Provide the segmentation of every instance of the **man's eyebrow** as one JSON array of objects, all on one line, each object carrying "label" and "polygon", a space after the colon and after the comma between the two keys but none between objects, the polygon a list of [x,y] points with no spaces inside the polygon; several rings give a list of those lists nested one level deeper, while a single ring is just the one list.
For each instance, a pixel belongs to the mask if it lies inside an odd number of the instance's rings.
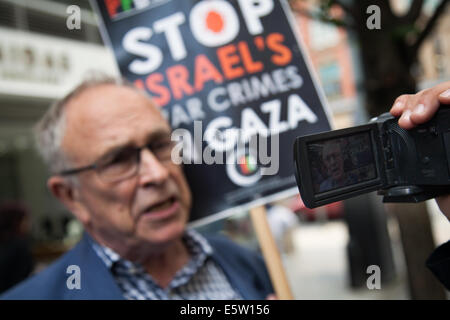
[{"label": "man's eyebrow", "polygon": [[[118,153],[125,149],[129,148],[133,148],[142,147],[136,145],[132,142],[129,141],[112,147],[106,150],[100,158],[102,158],[117,154]],[[147,136],[145,140],[145,144],[147,144],[151,142],[152,141],[157,140],[162,138],[166,138],[166,137],[170,139],[170,135],[171,131],[163,128],[161,128],[152,132]]]},{"label": "man's eyebrow", "polygon": [[146,143],[147,143],[153,140],[156,140],[164,138],[169,138],[170,140],[171,131],[166,129],[161,128],[161,129],[156,130],[149,134],[146,139]]}]

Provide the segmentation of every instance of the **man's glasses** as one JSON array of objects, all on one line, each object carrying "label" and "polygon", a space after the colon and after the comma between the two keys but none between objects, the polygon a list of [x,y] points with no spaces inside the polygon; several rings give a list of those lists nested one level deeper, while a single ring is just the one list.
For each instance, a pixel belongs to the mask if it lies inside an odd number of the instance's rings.
[{"label": "man's glasses", "polygon": [[153,142],[139,148],[133,147],[126,147],[115,152],[113,152],[102,157],[97,161],[90,165],[78,168],[65,170],[59,173],[61,175],[68,175],[77,174],[84,171],[91,170],[95,170],[101,180],[106,183],[113,183],[133,177],[138,173],[141,161],[141,153],[142,149],[149,149],[158,160],[162,163],[166,163],[171,160],[171,153],[173,146],[173,142],[170,140],[164,140]]}]

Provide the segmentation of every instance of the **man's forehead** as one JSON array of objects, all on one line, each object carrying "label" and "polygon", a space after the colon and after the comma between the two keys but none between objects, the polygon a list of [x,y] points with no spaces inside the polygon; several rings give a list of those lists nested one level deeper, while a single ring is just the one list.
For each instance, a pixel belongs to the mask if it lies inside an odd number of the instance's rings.
[{"label": "man's forehead", "polygon": [[101,84],[96,86],[85,89],[74,97],[68,102],[66,110],[72,111],[77,110],[84,111],[82,107],[89,109],[93,106],[96,106],[95,110],[103,110],[99,107],[111,108],[118,107],[123,107],[126,102],[131,101],[136,102],[137,100],[140,104],[145,105],[150,108],[156,108],[150,98],[136,88],[128,87],[123,85],[109,84]]},{"label": "man's forehead", "polygon": [[142,116],[146,116],[150,118],[155,118],[160,121],[162,116],[159,110],[149,97],[135,89],[118,85],[109,84],[101,85],[87,89],[69,102],[67,106],[66,113],[70,119],[76,120],[75,124],[101,124],[116,120],[128,120]]},{"label": "man's forehead", "polygon": [[74,150],[69,150],[75,152],[84,144],[83,148],[88,148],[93,142],[97,143],[95,154],[116,145],[127,143],[134,139],[145,139],[154,132],[166,132],[170,135],[170,128],[160,112],[148,97],[131,88],[113,85],[103,85],[86,90],[67,104],[67,116],[65,142],[65,147]]},{"label": "man's forehead", "polygon": [[338,143],[328,143],[323,146],[323,152],[327,153],[331,152],[335,152],[340,150],[340,147]]}]

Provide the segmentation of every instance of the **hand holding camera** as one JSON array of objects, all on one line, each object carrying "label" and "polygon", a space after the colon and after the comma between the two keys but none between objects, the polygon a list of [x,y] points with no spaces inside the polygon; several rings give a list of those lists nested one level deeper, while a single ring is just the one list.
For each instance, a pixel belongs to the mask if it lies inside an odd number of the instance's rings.
[{"label": "hand holding camera", "polygon": [[[296,177],[302,198],[307,207],[312,208],[377,190],[385,202],[418,202],[444,195],[450,194],[450,98],[446,97],[450,83],[444,83],[431,89],[425,90],[413,95],[403,95],[397,99],[391,111],[371,120],[370,124],[300,137],[294,142],[294,156]],[[439,204],[445,206],[445,201],[440,199]]]},{"label": "hand holding camera", "polygon": [[[432,88],[421,91],[413,95],[403,95],[397,98],[390,111],[393,116],[399,117],[399,126],[405,129],[410,129],[415,127],[430,120],[438,110],[440,105],[450,105],[450,81],[447,81]],[[441,210],[450,221],[450,195],[445,196],[437,197],[436,200]]]}]

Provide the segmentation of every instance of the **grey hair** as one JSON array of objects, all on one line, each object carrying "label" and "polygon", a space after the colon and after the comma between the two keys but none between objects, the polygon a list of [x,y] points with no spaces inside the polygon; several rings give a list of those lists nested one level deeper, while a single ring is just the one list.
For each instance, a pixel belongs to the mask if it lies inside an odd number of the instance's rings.
[{"label": "grey hair", "polygon": [[130,82],[123,78],[114,77],[98,72],[91,74],[87,77],[77,86],[63,98],[54,102],[39,121],[33,128],[37,150],[43,159],[52,174],[57,174],[70,166],[70,162],[68,158],[61,149],[61,145],[64,137],[66,126],[66,119],[65,112],[67,104],[74,98],[78,96],[86,90],[95,87],[102,85],[113,85],[124,86],[139,90]]}]

